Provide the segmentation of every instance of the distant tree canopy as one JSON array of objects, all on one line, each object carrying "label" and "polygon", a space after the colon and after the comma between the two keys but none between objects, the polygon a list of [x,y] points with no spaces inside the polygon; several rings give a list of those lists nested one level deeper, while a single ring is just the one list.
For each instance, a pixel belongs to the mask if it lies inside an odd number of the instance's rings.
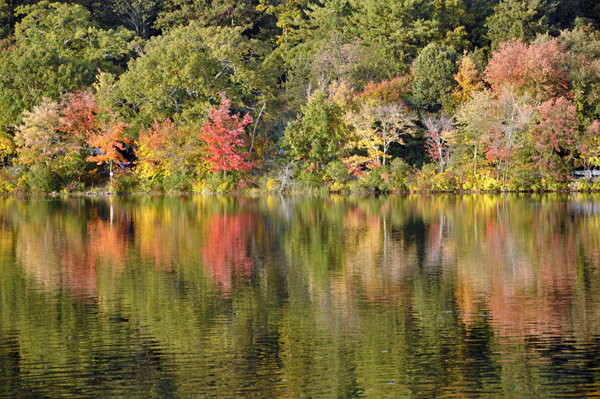
[{"label": "distant tree canopy", "polygon": [[[447,187],[430,176],[442,175],[456,187],[520,188],[554,184],[573,167],[598,165],[600,137],[600,4],[593,0],[195,0],[68,0],[62,1],[0,0],[0,155],[5,165],[17,165],[35,178],[52,176],[54,186],[71,178],[83,178],[100,164],[120,161],[121,151],[137,154],[136,176],[150,187],[236,187],[238,180],[248,185],[259,184],[252,173],[269,173],[289,179],[294,172],[305,180],[343,187],[349,174],[363,177],[373,187]],[[422,167],[414,182],[397,183],[400,175],[406,177],[410,167]],[[239,114],[243,123],[228,126],[224,121]],[[207,182],[217,171],[228,180]],[[91,147],[105,150],[92,155]],[[223,148],[234,148],[224,157]]]}]

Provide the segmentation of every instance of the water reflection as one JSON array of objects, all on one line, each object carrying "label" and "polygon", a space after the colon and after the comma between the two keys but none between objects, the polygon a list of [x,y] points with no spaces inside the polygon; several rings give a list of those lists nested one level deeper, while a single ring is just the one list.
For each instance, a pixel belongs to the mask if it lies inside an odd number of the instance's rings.
[{"label": "water reflection", "polygon": [[536,397],[591,396],[600,389],[598,378],[600,330],[600,214],[592,210],[600,201],[599,195],[514,195],[351,197],[123,197],[43,201],[0,197],[0,396],[95,396],[216,397],[443,397],[447,396]]}]

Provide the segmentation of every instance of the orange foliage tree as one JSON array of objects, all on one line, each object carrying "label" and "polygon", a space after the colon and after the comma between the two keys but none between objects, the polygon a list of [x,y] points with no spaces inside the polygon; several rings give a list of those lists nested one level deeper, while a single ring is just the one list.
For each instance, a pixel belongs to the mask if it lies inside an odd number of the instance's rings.
[{"label": "orange foliage tree", "polygon": [[110,164],[110,176],[112,185],[113,167],[113,162],[117,162],[126,165],[128,162],[121,152],[125,150],[127,144],[131,144],[131,140],[124,136],[124,128],[131,126],[121,122],[117,122],[112,119],[109,122],[103,123],[100,129],[91,133],[88,137],[87,142],[90,147],[97,149],[97,153],[86,158],[91,162],[95,162],[99,165],[106,163]]}]

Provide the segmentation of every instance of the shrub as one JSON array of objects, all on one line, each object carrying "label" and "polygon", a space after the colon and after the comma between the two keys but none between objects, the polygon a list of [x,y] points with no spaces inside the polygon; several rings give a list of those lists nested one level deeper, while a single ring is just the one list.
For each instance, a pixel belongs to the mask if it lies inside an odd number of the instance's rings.
[{"label": "shrub", "polygon": [[229,192],[234,190],[237,186],[239,179],[238,173],[213,172],[215,173],[209,173],[205,179],[193,185],[193,191],[201,192],[220,193]]},{"label": "shrub", "polygon": [[114,176],[111,188],[111,192],[131,192],[136,191],[139,186],[139,177],[132,172],[124,172],[118,174]]},{"label": "shrub", "polygon": [[52,174],[48,167],[44,165],[35,165],[26,173],[27,179],[27,184],[30,190],[36,192],[42,193],[46,193],[54,191],[58,188],[56,176]]},{"label": "shrub", "polygon": [[162,187],[164,191],[171,192],[181,192],[188,191],[192,188],[193,180],[191,175],[185,174],[172,174],[162,178]]},{"label": "shrub", "polygon": [[67,184],[62,187],[62,191],[65,193],[77,192],[81,192],[84,191],[85,187],[85,183],[81,181],[77,180],[72,180],[71,182]]},{"label": "shrub", "polygon": [[335,183],[342,185],[345,183],[349,176],[348,169],[344,163],[340,161],[334,161],[325,166],[324,170],[325,174]]},{"label": "shrub", "polygon": [[3,171],[0,175],[0,192],[2,193],[6,193],[14,191],[16,188],[14,178],[7,173]]}]

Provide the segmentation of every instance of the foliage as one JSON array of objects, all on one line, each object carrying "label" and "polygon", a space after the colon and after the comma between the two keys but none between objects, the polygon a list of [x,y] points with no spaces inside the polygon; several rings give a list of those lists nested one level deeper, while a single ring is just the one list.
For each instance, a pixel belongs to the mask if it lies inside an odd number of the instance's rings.
[{"label": "foliage", "polygon": [[350,177],[348,169],[344,163],[340,161],[335,161],[328,164],[324,169],[325,174],[335,183],[340,187],[343,187],[349,177]]},{"label": "foliage", "polygon": [[553,175],[559,180],[565,180],[568,174],[567,155],[575,150],[575,141],[577,138],[577,131],[578,125],[576,117],[576,108],[572,101],[561,97],[544,102],[537,107],[537,117],[538,123],[533,126],[530,130],[530,139],[535,152],[533,159],[540,175],[543,176]]},{"label": "foliage", "polygon": [[508,42],[512,39],[521,39],[527,42],[533,40],[538,33],[546,33],[549,29],[549,16],[554,10],[557,4],[548,2],[547,0],[501,0],[494,8],[494,13],[487,18],[486,23],[488,30],[488,36],[491,41],[491,46],[493,50],[500,48],[502,43]]},{"label": "foliage", "polygon": [[462,58],[460,62],[457,74],[453,75],[458,85],[454,90],[452,94],[452,103],[454,106],[459,105],[468,101],[472,94],[484,89],[484,85],[477,67],[471,56],[465,54]]},{"label": "foliage", "polygon": [[96,162],[99,166],[108,162],[111,166],[111,174],[112,172],[112,164],[116,163],[124,166],[128,164],[122,152],[125,150],[127,144],[131,144],[131,140],[124,136],[124,130],[128,125],[122,122],[118,122],[113,119],[103,122],[98,131],[93,132],[87,139],[87,144],[91,147],[96,149],[95,154],[87,157],[88,162]]},{"label": "foliage", "polygon": [[[59,2],[20,0],[0,0],[0,155],[4,167],[21,166],[20,177],[11,177],[18,190],[26,189],[26,174],[41,191],[46,181],[67,191],[82,183],[98,182],[105,170],[90,163],[125,162],[122,148],[135,149],[137,184],[145,190],[240,189],[256,184],[273,190],[354,189],[393,190],[402,185],[453,190],[459,185],[481,191],[491,187],[527,189],[564,188],[570,169],[597,167],[600,101],[600,8],[592,0],[408,0],[339,0],[310,2],[306,0],[124,0]],[[428,166],[396,183],[390,169],[393,162],[408,162],[417,167],[431,160],[437,165],[437,173]],[[453,120],[453,130],[435,125],[443,119]],[[226,96],[229,105],[225,112],[221,96]],[[253,177],[240,175],[252,169]]]},{"label": "foliage", "polygon": [[138,189],[139,185],[139,177],[135,174],[129,171],[124,171],[115,174],[110,187],[111,192],[117,193],[128,192],[134,192]]},{"label": "foliage", "polygon": [[446,165],[451,165],[452,161],[454,146],[455,145],[453,120],[454,119],[444,114],[438,115],[430,115],[423,118],[423,124],[425,125],[426,147],[428,152],[431,157],[438,165],[440,174]]},{"label": "foliage", "polygon": [[29,171],[26,175],[26,179],[28,187],[31,191],[41,193],[46,193],[56,191],[59,187],[56,175],[51,172],[49,167],[43,164],[35,164]]},{"label": "foliage", "polygon": [[125,115],[138,115],[147,123],[155,119],[161,120],[167,118],[177,121],[191,121],[204,114],[219,98],[219,93],[225,93],[236,104],[243,103],[248,104],[264,98],[269,99],[275,82],[271,68],[262,62],[269,52],[268,47],[256,40],[248,39],[242,35],[242,30],[238,28],[204,27],[198,22],[193,22],[186,26],[174,29],[165,35],[151,38],[145,45],[142,51],[142,56],[129,63],[128,69],[118,81],[104,80],[105,87],[98,88],[103,92],[117,91],[112,96],[113,106],[120,108]]},{"label": "foliage", "polygon": [[455,88],[457,83],[453,76],[458,72],[456,65],[457,54],[454,48],[444,44],[432,43],[423,49],[412,65],[413,78],[412,91],[414,100],[425,109],[431,111],[437,111],[443,106],[447,107],[450,101],[452,92]]},{"label": "foliage", "polygon": [[206,143],[208,154],[203,157],[210,166],[212,172],[224,171],[223,172],[231,171],[248,172],[253,170],[254,166],[249,157],[249,153],[245,150],[248,145],[248,140],[244,133],[245,127],[252,123],[252,119],[248,113],[240,120],[240,114],[230,115],[230,108],[231,101],[222,93],[220,107],[208,110],[208,118],[202,126],[199,138]]},{"label": "foliage", "polygon": [[321,91],[317,91],[311,97],[307,105],[302,108],[303,117],[289,124],[282,139],[282,147],[289,149],[289,154],[292,158],[306,161],[317,164],[327,163],[341,155],[348,137],[348,130],[342,119],[342,108],[337,104],[329,99],[326,94]]},{"label": "foliage", "polygon": [[456,115],[456,119],[458,124],[457,139],[459,145],[458,152],[469,153],[465,162],[472,165],[474,175],[476,175],[478,166],[486,141],[487,143],[496,123],[494,110],[495,104],[495,95],[488,91],[478,91],[473,93],[470,99],[462,104],[458,109]]},{"label": "foliage", "polygon": [[399,103],[405,101],[409,97],[411,90],[410,76],[400,76],[389,80],[385,80],[377,83],[372,81],[368,83],[356,97],[360,101],[367,101],[371,100],[383,103]]},{"label": "foliage", "polygon": [[497,101],[493,110],[493,114],[496,119],[489,142],[488,146],[485,150],[486,159],[496,164],[498,175],[502,175],[502,179],[505,183],[509,178],[511,168],[516,160],[522,161],[523,157],[518,157],[516,152],[523,148],[526,140],[526,132],[534,114],[535,107],[530,97],[526,94],[519,96],[508,87],[504,87]]},{"label": "foliage", "polygon": [[124,29],[106,31],[98,28],[92,20],[89,12],[81,6],[42,1],[36,4],[21,7],[16,10],[17,15],[23,15],[21,21],[15,25],[16,44],[12,50],[4,53],[0,60],[0,101],[3,105],[0,111],[0,128],[7,129],[19,122],[22,111],[31,109],[46,97],[58,101],[60,94],[90,86],[94,81],[98,70],[116,72],[115,63],[125,61],[129,55],[128,43],[132,38],[132,34]]},{"label": "foliage", "polygon": [[196,183],[191,189],[195,192],[220,193],[233,191],[237,187],[240,177],[238,173],[228,173],[226,174],[218,172],[211,172],[203,180]]},{"label": "foliage", "polygon": [[201,174],[205,167],[202,158],[204,154],[204,143],[199,139],[194,124],[176,125],[169,119],[165,119],[161,124],[155,119],[153,125],[147,129],[142,127],[136,141],[137,146],[135,152],[138,159],[135,168],[136,173],[143,179],[154,179],[174,175]]},{"label": "foliage", "polygon": [[349,112],[345,115],[344,119],[347,124],[352,127],[354,132],[358,139],[353,145],[357,148],[366,150],[368,154],[367,160],[376,165],[385,166],[388,157],[390,157],[388,153],[392,143],[396,143],[403,144],[402,136],[409,134],[414,134],[415,123],[416,117],[403,102],[393,103],[378,103],[370,101],[361,103],[358,112]]},{"label": "foliage", "polygon": [[234,26],[246,29],[252,28],[258,17],[256,7],[256,2],[248,0],[229,2],[225,0],[216,0],[212,1],[198,0],[162,0],[161,7],[156,22],[156,26],[163,29],[168,29],[187,25],[193,21],[197,21],[206,26]]},{"label": "foliage", "polygon": [[494,52],[484,72],[486,80],[495,91],[500,91],[504,85],[511,85],[516,92],[520,94],[527,93],[534,98],[546,100],[555,96],[568,95],[569,90],[567,69],[564,63],[567,52],[565,47],[556,39],[551,39],[546,41],[540,40],[530,44],[526,44],[519,38],[500,44],[500,49]]},{"label": "foliage", "polygon": [[18,151],[20,155],[20,162],[26,165],[39,164],[49,165],[51,160],[55,158],[64,151],[64,143],[61,139],[61,133],[59,129],[62,124],[62,118],[60,106],[58,103],[52,101],[48,98],[44,98],[41,104],[34,107],[31,112],[25,110],[23,124],[17,127],[15,137],[15,142],[18,147]]}]

